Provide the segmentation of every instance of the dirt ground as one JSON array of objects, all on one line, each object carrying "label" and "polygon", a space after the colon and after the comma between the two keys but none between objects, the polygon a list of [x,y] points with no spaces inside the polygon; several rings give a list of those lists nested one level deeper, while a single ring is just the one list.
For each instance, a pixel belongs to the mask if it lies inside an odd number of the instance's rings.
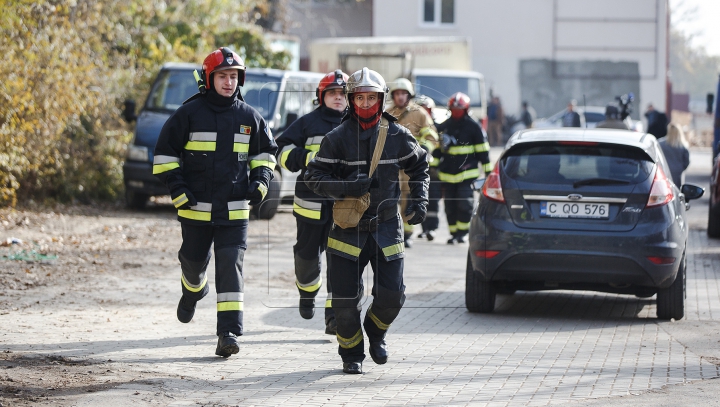
[{"label": "dirt ground", "polygon": [[[161,202],[149,204],[145,211],[131,211],[119,206],[104,205],[94,206],[60,206],[49,208],[0,209],[0,314],[7,314],[40,304],[42,298],[42,309],[52,310],[54,304],[75,303],[79,287],[102,287],[103,275],[113,275],[128,279],[164,266],[179,265],[176,254],[181,242],[180,227],[171,204]],[[73,405],[76,396],[109,388],[120,384],[144,382],[143,373],[111,360],[76,360],[50,355],[40,357],[33,353],[24,354],[0,348],[0,407],[20,405]],[[249,246],[266,244],[271,239],[289,240],[295,238],[295,222],[289,209],[285,208],[271,221],[251,220],[248,242]],[[84,297],[95,302],[98,307],[113,308],[102,299]],[[292,275],[278,277],[289,282],[294,281]]]}]

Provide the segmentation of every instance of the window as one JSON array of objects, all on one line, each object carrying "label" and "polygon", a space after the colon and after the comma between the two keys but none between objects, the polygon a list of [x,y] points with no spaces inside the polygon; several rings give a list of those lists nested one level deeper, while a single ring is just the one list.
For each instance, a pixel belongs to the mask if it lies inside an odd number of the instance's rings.
[{"label": "window", "polygon": [[163,70],[150,93],[146,108],[153,110],[175,110],[181,106],[185,100],[197,93],[197,85],[191,72],[183,70]]},{"label": "window", "polygon": [[449,25],[454,24],[454,0],[421,0],[422,19],[422,23],[426,25]]}]

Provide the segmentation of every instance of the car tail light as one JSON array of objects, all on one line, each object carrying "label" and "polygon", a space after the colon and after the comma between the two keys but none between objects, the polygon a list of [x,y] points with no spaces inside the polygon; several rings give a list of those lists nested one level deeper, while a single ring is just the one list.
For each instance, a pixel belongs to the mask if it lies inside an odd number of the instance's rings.
[{"label": "car tail light", "polygon": [[482,193],[484,196],[494,201],[504,203],[505,201],[502,189],[499,172],[499,161],[492,171],[488,176],[484,184],[483,183]]},{"label": "car tail light", "polygon": [[674,197],[672,186],[669,180],[660,166],[658,166],[652,185],[649,197],[647,202],[646,207],[653,207],[665,205],[671,201]]},{"label": "car tail light", "polygon": [[496,256],[500,253],[500,251],[486,250],[477,250],[476,252],[475,250],[475,255],[480,258],[484,258],[488,259],[492,258]]},{"label": "car tail light", "polygon": [[663,265],[672,264],[676,261],[674,257],[666,257],[648,256],[647,258],[653,263],[657,265]]}]

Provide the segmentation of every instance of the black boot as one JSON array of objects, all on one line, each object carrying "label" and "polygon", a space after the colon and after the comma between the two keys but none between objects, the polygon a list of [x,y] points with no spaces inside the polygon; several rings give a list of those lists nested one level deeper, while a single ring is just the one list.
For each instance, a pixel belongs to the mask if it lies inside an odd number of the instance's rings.
[{"label": "black boot", "polygon": [[455,241],[460,244],[468,242],[467,241],[467,236],[466,234],[462,234],[462,235],[459,234],[455,236]]},{"label": "black boot", "polygon": [[189,300],[183,295],[180,300],[177,309],[177,317],[180,322],[185,323],[189,323],[192,319],[194,315],[196,307],[197,302]]},{"label": "black boot", "polygon": [[447,244],[452,245],[453,245],[457,242],[456,241],[455,237],[450,237],[452,238],[448,239]]},{"label": "black boot", "polygon": [[374,341],[369,338],[369,352],[372,359],[375,363],[380,365],[386,363],[388,359],[387,345],[384,338]]},{"label": "black boot", "polygon": [[239,351],[239,344],[236,335],[230,332],[225,332],[218,336],[218,342],[215,354],[222,357],[227,358],[233,354],[237,354]]},{"label": "black boot", "polygon": [[303,298],[301,297],[299,301],[299,312],[302,318],[307,319],[312,319],[314,315],[315,311],[315,298]]},{"label": "black boot", "polygon": [[353,374],[361,374],[362,372],[362,362],[344,362],[343,365],[343,371],[344,373]]},{"label": "black boot", "polygon": [[430,230],[425,233],[427,234],[425,234],[428,241],[433,241],[435,238],[435,232],[434,230]]}]

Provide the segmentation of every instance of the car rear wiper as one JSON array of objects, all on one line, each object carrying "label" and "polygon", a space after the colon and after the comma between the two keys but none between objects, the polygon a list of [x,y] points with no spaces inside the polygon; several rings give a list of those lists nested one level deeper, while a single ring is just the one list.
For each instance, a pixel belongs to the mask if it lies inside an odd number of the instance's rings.
[{"label": "car rear wiper", "polygon": [[573,187],[577,188],[584,185],[625,185],[630,184],[630,181],[617,179],[607,178],[589,178],[573,182]]}]

